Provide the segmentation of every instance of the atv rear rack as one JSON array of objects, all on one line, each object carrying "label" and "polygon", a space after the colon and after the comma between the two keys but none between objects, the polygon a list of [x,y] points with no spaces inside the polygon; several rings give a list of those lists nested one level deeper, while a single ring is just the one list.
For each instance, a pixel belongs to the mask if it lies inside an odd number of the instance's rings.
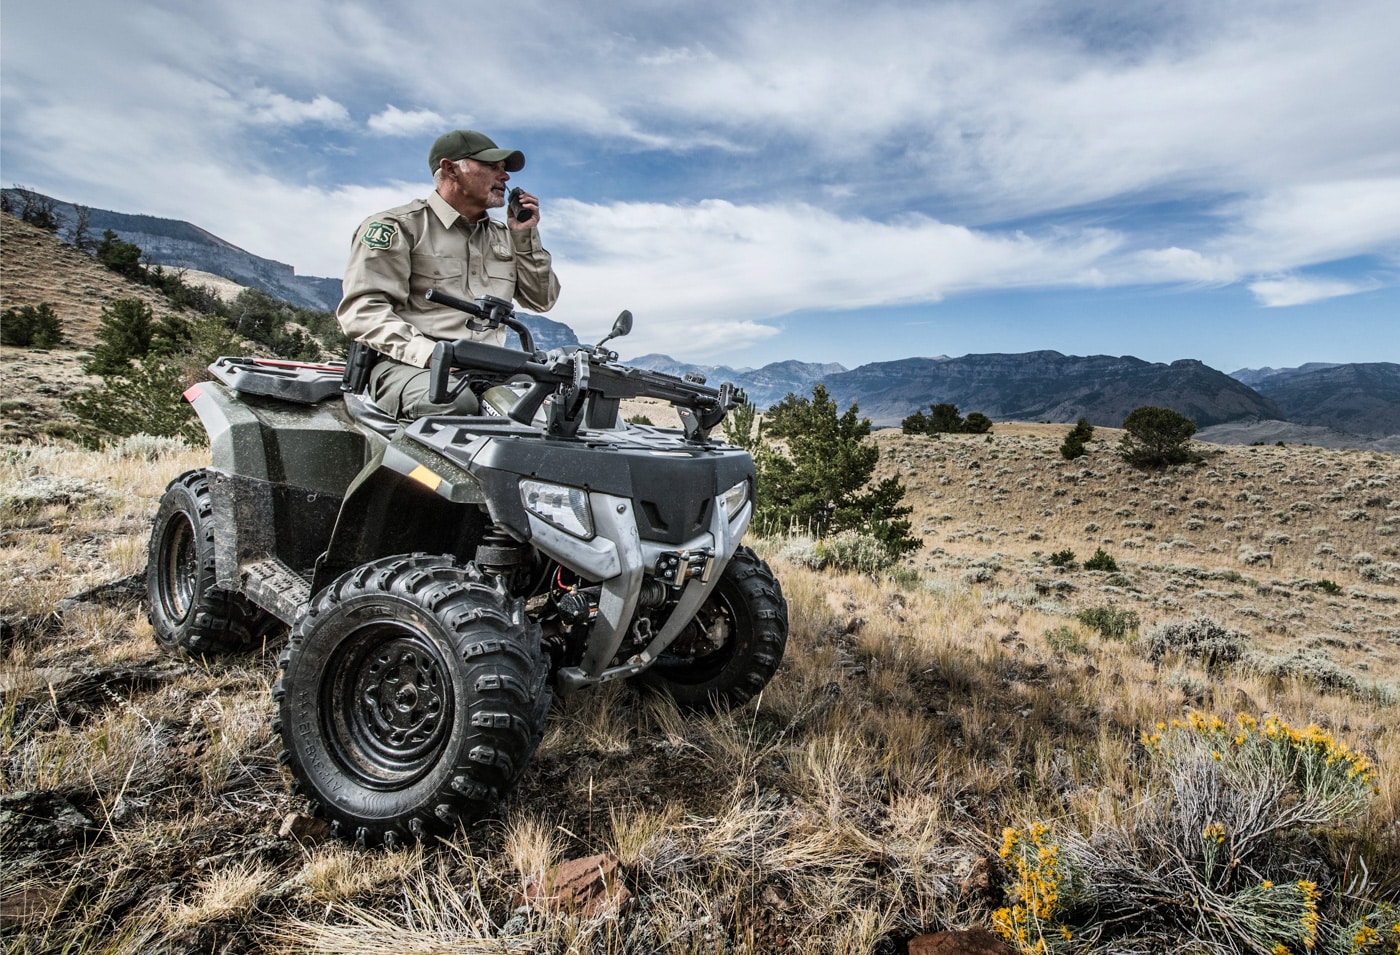
[{"label": "atv rear rack", "polygon": [[330,397],[340,395],[345,368],[343,364],[312,364],[243,357],[221,357],[208,368],[213,375],[240,395],[255,395],[273,397],[302,404],[314,405]]}]

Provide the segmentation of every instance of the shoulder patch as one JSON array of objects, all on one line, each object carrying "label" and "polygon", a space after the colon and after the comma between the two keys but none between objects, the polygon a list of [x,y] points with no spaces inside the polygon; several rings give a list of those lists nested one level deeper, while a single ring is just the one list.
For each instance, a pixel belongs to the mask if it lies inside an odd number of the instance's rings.
[{"label": "shoulder patch", "polygon": [[366,228],[361,238],[362,244],[371,249],[388,249],[398,229],[394,224],[377,220],[370,223]]}]

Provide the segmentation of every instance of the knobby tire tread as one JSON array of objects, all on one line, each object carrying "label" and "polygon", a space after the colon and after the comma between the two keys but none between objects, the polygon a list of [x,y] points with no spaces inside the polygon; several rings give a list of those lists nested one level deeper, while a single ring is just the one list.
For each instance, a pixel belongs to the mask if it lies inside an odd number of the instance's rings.
[{"label": "knobby tire tread", "polygon": [[777,672],[782,660],[788,636],[788,611],[779,582],[766,563],[747,547],[739,547],[725,568],[720,582],[710,600],[726,600],[739,616],[733,624],[748,631],[731,637],[735,643],[732,657],[718,674],[709,679],[698,679],[685,664],[663,658],[635,679],[643,686],[669,694],[681,709],[703,712],[742,706],[764,689]]},{"label": "knobby tire tread", "polygon": [[[523,601],[501,593],[474,565],[457,564],[451,556],[415,554],[377,560],[348,572],[319,594],[293,631],[273,694],[279,701],[278,730],[286,747],[286,764],[335,832],[361,846],[395,845],[446,837],[484,815],[519,779],[542,738],[552,690],[538,625],[525,615]],[[308,742],[307,728],[324,735],[318,712],[309,712],[297,681],[332,677],[319,671],[340,640],[348,639],[347,623],[357,608],[388,599],[399,603],[437,643],[454,689],[452,729],[427,777],[405,787],[391,800],[371,791],[340,766],[340,776],[308,768],[308,757],[325,765],[334,748],[324,738]],[[382,807],[398,798],[391,811]],[[319,685],[311,698],[320,699]]]},{"label": "knobby tire tread", "polygon": [[[154,520],[148,552],[147,585],[149,606],[148,617],[158,644],[167,650],[192,658],[241,653],[255,648],[279,621],[240,594],[215,587],[215,538],[212,517],[212,502],[207,471],[191,470],[178,476],[168,484]],[[192,532],[197,563],[190,611],[183,619],[170,615],[161,576],[166,562],[172,521],[188,521]]]}]

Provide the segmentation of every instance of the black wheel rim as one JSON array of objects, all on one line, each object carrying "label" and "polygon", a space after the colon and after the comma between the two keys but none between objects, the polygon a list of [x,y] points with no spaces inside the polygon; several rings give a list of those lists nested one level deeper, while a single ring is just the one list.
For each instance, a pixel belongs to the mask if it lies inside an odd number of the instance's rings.
[{"label": "black wheel rim", "polygon": [[736,649],[737,633],[740,622],[733,605],[725,594],[715,591],[704,604],[694,618],[665,652],[659,657],[655,666],[674,682],[682,684],[702,684],[713,680],[732,660]]},{"label": "black wheel rim", "polygon": [[196,598],[198,571],[198,556],[193,527],[185,514],[181,513],[170,521],[166,528],[161,544],[158,598],[167,617],[174,622],[183,623],[189,615]]},{"label": "black wheel rim", "polygon": [[453,692],[444,659],[434,642],[426,634],[406,624],[386,622],[360,628],[344,641],[328,662],[321,688],[321,707],[327,736],[344,769],[366,785],[378,788],[398,788],[420,779],[436,764],[453,724]]}]

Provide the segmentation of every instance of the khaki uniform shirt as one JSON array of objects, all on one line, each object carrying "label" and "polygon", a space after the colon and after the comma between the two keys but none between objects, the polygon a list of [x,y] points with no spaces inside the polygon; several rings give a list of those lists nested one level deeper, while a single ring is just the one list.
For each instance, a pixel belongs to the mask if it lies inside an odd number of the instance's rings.
[{"label": "khaki uniform shirt", "polygon": [[469,301],[484,294],[515,301],[534,311],[546,311],[557,301],[560,285],[552,270],[550,254],[541,246],[537,229],[511,230],[505,223],[487,217],[469,224],[435,191],[425,200],[417,200],[366,219],[355,233],[336,318],[347,335],[403,363],[426,368],[436,341],[469,338],[500,345],[506,337],[506,328],[488,329],[467,313],[425,300],[424,293],[432,288]]}]

